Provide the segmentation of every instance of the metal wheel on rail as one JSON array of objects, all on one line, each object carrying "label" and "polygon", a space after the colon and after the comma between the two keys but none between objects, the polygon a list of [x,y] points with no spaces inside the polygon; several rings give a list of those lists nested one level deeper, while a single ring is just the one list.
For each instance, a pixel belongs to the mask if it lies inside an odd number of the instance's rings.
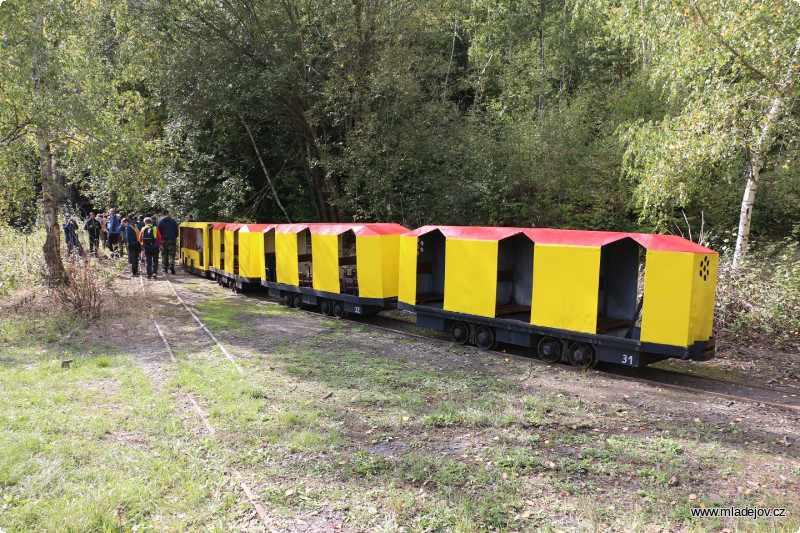
[{"label": "metal wheel on rail", "polygon": [[466,344],[469,341],[470,331],[469,325],[461,321],[457,321],[452,323],[450,330],[451,339],[455,344],[462,345]]},{"label": "metal wheel on rail", "polygon": [[302,309],[303,305],[303,303],[302,294],[299,293],[295,293],[292,302],[292,307],[296,309]]},{"label": "metal wheel on rail", "polygon": [[576,341],[571,344],[568,351],[567,358],[572,365],[578,368],[585,369],[592,368],[596,362],[592,346],[586,343]]},{"label": "metal wheel on rail", "polygon": [[493,348],[495,344],[495,338],[494,331],[490,327],[481,325],[476,327],[474,337],[475,345],[481,350],[489,350]]},{"label": "metal wheel on rail", "polygon": [[293,298],[292,293],[288,292],[284,292],[283,295],[283,302],[284,306],[289,307],[291,307],[293,300]]},{"label": "metal wheel on rail", "polygon": [[332,302],[328,299],[322,299],[320,303],[320,309],[321,313],[325,316],[331,316],[333,307]]},{"label": "metal wheel on rail", "polygon": [[559,361],[561,356],[561,344],[555,337],[543,337],[539,342],[537,348],[538,355],[542,361],[549,363],[554,363]]},{"label": "metal wheel on rail", "polygon": [[344,303],[339,301],[333,302],[332,312],[334,317],[339,318],[344,318],[345,314]]}]

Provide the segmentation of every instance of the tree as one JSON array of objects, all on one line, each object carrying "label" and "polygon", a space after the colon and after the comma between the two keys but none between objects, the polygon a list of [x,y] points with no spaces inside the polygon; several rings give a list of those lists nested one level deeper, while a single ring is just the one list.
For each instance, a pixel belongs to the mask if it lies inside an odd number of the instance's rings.
[{"label": "tree", "polygon": [[800,3],[788,0],[750,2],[746,0],[644,0],[618,3],[612,0],[598,0],[589,4],[609,14],[609,24],[613,31],[627,38],[631,48],[641,60],[643,74],[654,86],[663,88],[672,110],[660,120],[631,122],[624,132],[623,139],[628,145],[624,161],[627,172],[636,181],[639,204],[644,214],[663,224],[673,208],[687,204],[700,190],[711,190],[719,180],[734,180],[743,175],[746,183],[740,213],[736,246],[733,261],[735,266],[746,252],[755,195],[765,166],[769,160],[779,163],[778,145],[785,142],[785,135],[798,125],[788,103],[798,96],[797,81],[800,71]]},{"label": "tree", "polygon": [[[77,182],[85,176],[106,177],[126,159],[126,147],[136,146],[137,136],[129,133],[138,130],[136,96],[119,85],[119,43],[116,27],[121,11],[115,2],[74,2],[66,0],[50,0],[38,2],[9,1],[0,5],[0,55],[8,60],[0,64],[0,167],[13,172],[8,178],[18,184],[36,182],[41,188],[46,241],[43,249],[47,274],[52,282],[66,281],[65,273],[60,254],[60,228],[57,212],[58,172]],[[38,172],[34,175],[26,154],[37,154]]]}]

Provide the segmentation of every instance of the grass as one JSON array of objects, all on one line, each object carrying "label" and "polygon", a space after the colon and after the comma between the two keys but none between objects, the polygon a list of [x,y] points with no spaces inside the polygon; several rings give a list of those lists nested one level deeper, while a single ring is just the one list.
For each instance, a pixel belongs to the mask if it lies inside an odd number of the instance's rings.
[{"label": "grass", "polygon": [[[129,531],[131,523],[150,530],[176,530],[200,525],[192,519],[200,508],[207,514],[225,511],[225,504],[205,498],[219,483],[220,463],[213,453],[213,444],[187,442],[182,421],[177,415],[170,395],[154,389],[151,380],[128,356],[113,352],[100,355],[82,355],[92,350],[88,346],[76,345],[71,351],[31,357],[17,351],[0,371],[0,401],[4,407],[0,415],[0,490],[3,507],[0,524],[12,531]],[[70,369],[60,368],[60,358],[73,358]],[[164,514],[158,501],[169,501],[170,513]]]},{"label": "grass", "polygon": [[[234,354],[247,373],[240,375],[215,347],[199,348],[192,338],[175,335],[189,317],[150,302],[175,351],[177,363],[168,363],[159,338],[147,335],[146,322],[131,327],[126,338],[97,338],[106,325],[63,339],[66,318],[42,318],[34,331],[48,340],[29,342],[33,326],[7,317],[0,322],[5,337],[0,362],[0,526],[8,531],[166,531],[247,529],[252,514],[230,470],[240,470],[275,521],[314,521],[317,513],[332,517],[325,525],[340,523],[362,531],[633,531],[796,530],[799,521],[720,521],[691,519],[689,493],[708,506],[710,493],[730,484],[750,487],[746,480],[756,480],[764,486],[747,494],[732,489],[724,493],[724,505],[797,506],[796,478],[800,473],[797,458],[756,451],[741,443],[747,436],[706,423],[681,424],[660,411],[634,409],[629,403],[594,403],[590,386],[576,396],[573,381],[592,381],[538,368],[526,373],[537,387],[523,386],[518,368],[495,355],[399,343],[369,330],[252,301],[219,296],[198,286],[196,307],[207,325]],[[263,342],[263,331],[300,320],[314,334]],[[191,394],[218,433],[209,437],[189,404]],[[767,491],[768,480],[779,473],[788,480]],[[775,464],[757,473],[744,464]],[[155,368],[144,360],[164,356]],[[63,359],[74,359],[70,369],[60,368]],[[726,475],[723,485],[708,482]]]}]

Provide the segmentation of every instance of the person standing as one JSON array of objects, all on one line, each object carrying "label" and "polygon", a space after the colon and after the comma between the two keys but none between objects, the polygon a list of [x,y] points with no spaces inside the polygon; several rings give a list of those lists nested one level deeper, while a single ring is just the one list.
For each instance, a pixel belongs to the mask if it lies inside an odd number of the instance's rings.
[{"label": "person standing", "polygon": [[152,218],[145,218],[145,226],[140,233],[139,240],[144,249],[146,264],[146,269],[147,279],[151,279],[157,275],[159,248],[161,244],[162,238],[158,228],[153,225]]},{"label": "person standing", "polygon": [[108,244],[109,250],[112,256],[115,254],[115,247],[119,241],[119,237],[121,226],[120,219],[116,215],[115,210],[111,208],[106,226],[108,234]]},{"label": "person standing", "polygon": [[185,221],[188,222],[194,222],[194,219],[192,214],[187,214],[186,217]]},{"label": "person standing", "polygon": [[162,269],[163,273],[167,274],[167,268],[169,268],[171,274],[175,274],[174,263],[177,250],[177,240],[179,231],[177,222],[171,217],[168,210],[163,210],[162,217],[158,223],[158,228],[161,239]]},{"label": "person standing", "polygon": [[138,276],[139,259],[139,255],[141,248],[139,241],[139,233],[136,227],[132,224],[128,218],[124,218],[122,221],[122,234],[127,245],[128,255],[128,261],[131,267],[131,272],[133,276]]},{"label": "person standing", "polygon": [[90,212],[89,217],[84,224],[84,230],[87,231],[89,237],[90,253],[96,257],[98,257],[99,245],[99,241],[102,228],[101,221],[97,220],[95,212]]},{"label": "person standing", "polygon": [[82,248],[77,236],[77,224],[72,220],[70,215],[68,213],[65,217],[65,222],[62,226],[65,234],[65,240],[67,247],[68,255],[72,255],[73,251],[77,251],[82,256]]}]

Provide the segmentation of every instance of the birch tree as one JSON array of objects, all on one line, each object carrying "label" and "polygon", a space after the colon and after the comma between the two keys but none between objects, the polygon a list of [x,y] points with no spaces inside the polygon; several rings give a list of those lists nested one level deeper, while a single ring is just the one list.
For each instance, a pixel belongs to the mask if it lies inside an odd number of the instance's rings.
[{"label": "birch tree", "polygon": [[[121,89],[117,55],[121,53],[115,27],[120,13],[115,2],[77,2],[65,0],[44,0],[33,2],[10,0],[0,4],[0,96],[0,167],[4,174],[3,191],[11,191],[12,198],[15,191],[41,188],[46,239],[43,250],[47,275],[55,282],[66,279],[60,253],[60,226],[57,213],[58,172],[73,180],[81,179],[85,174],[102,175],[124,154],[124,133],[139,126],[131,127],[137,106],[129,91]],[[35,159],[39,165],[30,164]]]},{"label": "birch tree", "polygon": [[[657,87],[662,87],[674,111],[661,120],[632,123],[623,128],[623,139],[627,144],[624,162],[625,170],[637,183],[637,199],[644,215],[663,225],[672,209],[683,205],[702,188],[713,188],[707,177],[741,180],[744,186],[733,264],[738,264],[746,253],[753,207],[762,173],[770,164],[779,164],[776,146],[783,136],[796,127],[790,104],[798,95],[797,79],[800,74],[800,3],[792,0],[770,0],[762,2],[743,0],[645,0],[638,2],[598,1],[588,4],[607,12],[612,31],[627,38],[634,52],[641,56],[644,76]],[[636,46],[647,41],[647,47]]]}]

